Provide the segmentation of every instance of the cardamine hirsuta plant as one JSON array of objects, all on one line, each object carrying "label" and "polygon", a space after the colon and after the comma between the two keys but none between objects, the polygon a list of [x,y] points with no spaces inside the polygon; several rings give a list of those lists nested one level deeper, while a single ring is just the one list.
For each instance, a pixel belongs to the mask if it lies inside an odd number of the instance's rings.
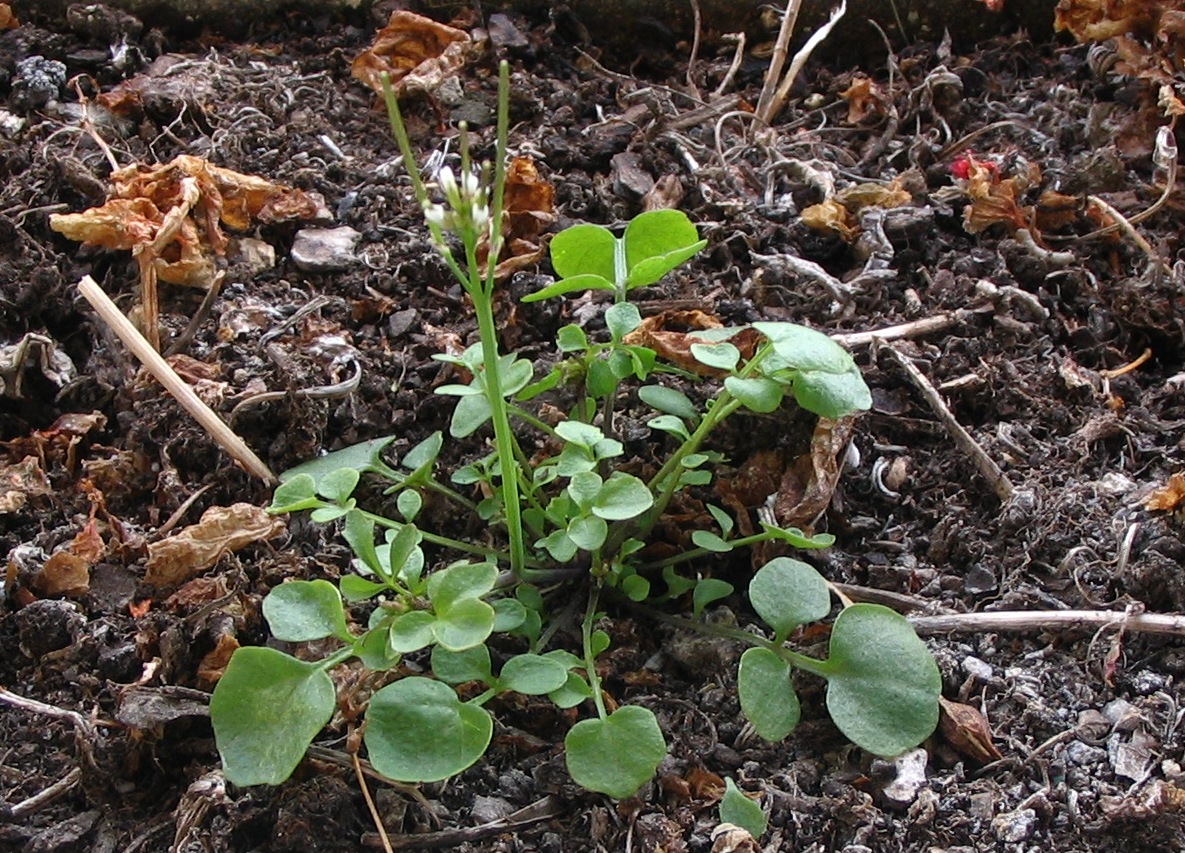
[{"label": "cardamine hirsuta plant", "polygon": [[[792,676],[795,668],[827,680],[827,709],[838,728],[856,744],[877,755],[893,756],[923,741],[937,726],[940,677],[934,661],[903,616],[879,605],[839,602],[825,659],[808,656],[788,644],[798,627],[830,617],[833,605],[828,581],[802,560],[779,556],[758,569],[747,587],[748,602],[767,628],[759,634],[703,620],[705,607],[736,592],[730,584],[695,569],[735,549],[775,540],[803,550],[828,547],[834,538],[761,522],[759,532],[743,537],[725,510],[707,503],[714,527],[692,532],[690,550],[653,561],[645,549],[674,496],[709,485],[721,456],[708,441],[725,419],[795,405],[829,419],[868,409],[870,393],[849,353],[820,332],[790,323],[753,323],[760,343],[745,357],[734,341],[741,329],[702,331],[691,355],[717,375],[709,401],[698,406],[669,380],[680,372],[661,363],[653,350],[626,342],[642,319],[629,294],[661,279],[706,245],[684,213],[667,209],[638,215],[619,236],[599,225],[580,224],[555,235],[550,247],[556,282],[527,298],[534,301],[592,289],[613,294],[604,314],[607,335],[595,340],[576,324],[557,332],[558,363],[544,373],[530,360],[500,349],[494,314],[495,266],[501,252],[508,120],[508,69],[501,64],[498,119],[493,162],[475,166],[466,129],[461,126],[459,169],[421,178],[395,97],[386,89],[390,122],[433,244],[472,302],[479,341],[460,354],[435,356],[460,368],[469,381],[435,389],[457,399],[448,430],[433,433],[397,460],[387,452],[397,436],[382,437],[305,463],[283,474],[270,508],[277,513],[309,512],[316,523],[336,526],[353,552],[352,569],[338,580],[291,581],[273,588],[262,607],[273,637],[291,644],[336,639],[338,648],[317,661],[265,646],[237,649],[211,699],[211,716],[227,779],[238,785],[277,784],[287,779],[337,707],[331,670],[353,660],[390,678],[368,700],[362,739],[373,768],[392,779],[411,783],[443,780],[480,760],[493,734],[489,700],[508,692],[547,697],[558,706],[586,712],[565,736],[565,758],[573,780],[590,790],[628,798],[650,779],[666,752],[666,740],[652,711],[608,696],[596,665],[611,639],[600,626],[607,608],[626,604],[639,613],[745,643],[736,678],[741,709],[759,735],[774,741],[792,734],[801,716]],[[627,472],[613,413],[629,397],[654,411],[648,422],[667,453],[660,467],[644,476]],[[435,527],[423,499],[429,492],[473,514],[498,535],[480,543],[457,538]],[[488,452],[449,473],[437,463],[446,439],[487,433]],[[382,485],[397,510],[391,518],[360,505],[354,494],[363,476]],[[576,598],[580,601],[579,639],[568,649],[552,614]],[[538,402],[567,400],[562,420],[541,418]],[[415,655],[416,675],[398,665]]]}]

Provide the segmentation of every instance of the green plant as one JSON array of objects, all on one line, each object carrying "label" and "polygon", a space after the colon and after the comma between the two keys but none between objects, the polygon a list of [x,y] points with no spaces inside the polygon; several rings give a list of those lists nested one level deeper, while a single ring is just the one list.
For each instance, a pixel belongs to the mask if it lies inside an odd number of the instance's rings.
[{"label": "green plant", "polygon": [[[422,653],[432,673],[392,679],[369,699],[363,738],[374,768],[403,782],[440,781],[479,760],[494,731],[488,701],[505,692],[546,696],[565,709],[590,701],[596,716],[574,724],[565,739],[567,767],[576,782],[591,790],[626,798],[650,779],[667,749],[654,713],[628,704],[609,711],[596,666],[611,638],[600,628],[602,598],[614,597],[657,618],[738,639],[752,647],[741,658],[738,681],[742,709],[762,737],[785,738],[798,723],[799,707],[790,676],[794,667],[828,680],[828,707],[839,728],[857,744],[883,756],[899,753],[926,738],[937,723],[938,670],[905,619],[885,608],[861,604],[845,607],[832,624],[829,657],[815,660],[785,646],[797,627],[830,614],[829,585],[815,570],[799,560],[775,558],[755,573],[747,594],[772,636],[709,625],[698,618],[709,604],[735,592],[725,581],[679,574],[690,561],[770,540],[805,549],[828,547],[834,538],[763,523],[753,535],[736,536],[734,520],[719,507],[707,505],[716,529],[694,531],[690,550],[660,559],[647,557],[645,546],[674,495],[709,484],[720,455],[704,446],[708,436],[735,412],[772,413],[789,397],[809,412],[833,419],[869,407],[870,395],[850,355],[826,336],[794,324],[772,323],[702,333],[691,354],[723,378],[705,406],[658,379],[675,371],[659,363],[652,350],[626,342],[642,318],[626,298],[631,289],[654,282],[704,246],[693,225],[678,211],[643,214],[631,222],[620,240],[598,226],[576,226],[554,237],[551,256],[560,280],[529,298],[544,298],[587,288],[612,290],[616,298],[605,314],[609,340],[595,343],[578,326],[565,326],[556,338],[563,360],[541,378],[529,360],[500,352],[493,314],[494,270],[500,251],[507,117],[507,69],[502,65],[495,163],[475,171],[462,127],[459,177],[442,168],[435,182],[443,202],[434,201],[418,172],[397,106],[387,90],[391,122],[434,242],[473,303],[481,341],[457,356],[438,356],[472,378],[437,390],[457,398],[448,432],[458,438],[492,425],[492,452],[455,470],[446,484],[436,477],[444,436],[436,432],[396,460],[389,457],[394,435],[347,448],[288,470],[274,494],[272,512],[310,511],[314,522],[338,524],[354,555],[353,570],[335,585],[323,580],[288,582],[270,591],[262,611],[275,638],[294,643],[334,639],[341,648],[319,661],[305,661],[271,648],[237,649],[211,700],[211,716],[227,779],[239,785],[276,784],[287,778],[336,707],[330,670],[354,658],[376,673],[393,671],[407,654]],[[644,477],[614,467],[625,448],[615,433],[612,414],[626,380],[637,384],[637,398],[655,412],[648,425],[670,438],[666,461]],[[506,546],[479,544],[421,528],[419,519],[427,493],[453,501],[504,533]],[[560,626],[550,619],[544,584],[585,592],[579,652],[550,647]],[[363,475],[384,485],[397,518],[368,511],[354,496]],[[543,421],[530,402],[550,392],[566,394],[570,411],[559,423]],[[522,650],[496,665],[489,642],[495,634],[515,636]],[[533,431],[545,448],[529,457],[518,436]],[[665,606],[690,598],[691,619],[670,615]],[[474,683],[464,701],[453,688]],[[365,611],[364,627],[346,618]],[[449,551],[459,559],[438,566]]]}]

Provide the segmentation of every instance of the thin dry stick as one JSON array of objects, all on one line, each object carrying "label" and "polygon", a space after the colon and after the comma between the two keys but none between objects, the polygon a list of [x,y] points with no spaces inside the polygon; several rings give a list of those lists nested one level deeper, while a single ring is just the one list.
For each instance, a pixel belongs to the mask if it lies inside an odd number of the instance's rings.
[{"label": "thin dry stick", "polygon": [[264,462],[197,395],[193,390],[152,347],[90,276],[84,276],[78,285],[79,291],[91,304],[102,319],[152,374],[198,422],[225,451],[246,470],[269,485],[274,485],[278,480]]},{"label": "thin dry stick", "polygon": [[816,47],[824,41],[838,22],[847,12],[846,0],[841,0],[840,6],[833,11],[828,21],[815,32],[811,36],[795,55],[781,82],[769,107],[768,115],[764,117],[767,123],[781,110],[789,96],[791,88],[801,70]]},{"label": "thin dry stick", "polygon": [[736,47],[732,61],[721,82],[713,93],[713,98],[720,98],[731,85],[740,67],[744,57],[746,42],[744,31],[732,34],[727,34],[721,39],[726,44],[730,38],[735,39]]},{"label": "thin dry stick", "polygon": [[1128,614],[1122,611],[1102,611],[1068,610],[1064,611],[1006,611],[935,615],[906,615],[907,619],[919,634],[962,633],[977,633],[991,631],[1097,630],[1109,627],[1121,627],[1129,631],[1172,636],[1185,636],[1185,614]]},{"label": "thin dry stick", "polygon": [[786,9],[767,71],[763,83],[756,110],[757,117],[767,125],[772,115],[769,108],[777,90],[789,45],[801,5],[801,0],[788,0]]},{"label": "thin dry stick", "polygon": [[944,331],[957,325],[965,319],[965,312],[958,311],[951,313],[943,313],[873,331],[834,334],[830,336],[834,341],[847,348],[869,345],[877,340],[884,341],[924,336],[936,332]]},{"label": "thin dry stick", "polygon": [[391,843],[380,815],[370,792],[360,763],[356,753],[352,753],[353,767],[365,801],[379,835],[384,850],[388,853],[394,853]]},{"label": "thin dry stick", "polygon": [[17,819],[34,812],[49,804],[70,791],[77,785],[81,777],[81,770],[76,767],[66,774],[63,778],[34,795],[12,806],[9,813],[11,818]]},{"label": "thin dry stick", "polygon": [[1168,265],[1155,251],[1145,238],[1135,228],[1127,218],[1106,201],[1096,195],[1088,195],[1087,200],[1101,208],[1104,212],[1114,220],[1116,226],[1130,237],[1147,256],[1153,266],[1167,271]]},{"label": "thin dry stick", "polygon": [[686,83],[688,87],[696,96],[700,98],[700,92],[694,81],[694,69],[700,44],[702,23],[701,11],[698,0],[689,0],[693,12],[694,26],[694,32],[693,41],[690,52],[686,74]]},{"label": "thin dry stick", "polygon": [[1149,360],[1152,356],[1152,352],[1151,348],[1145,348],[1141,355],[1132,361],[1118,368],[1109,370],[1102,370],[1099,372],[1101,377],[1108,379],[1119,377],[1124,375],[1137,369]]},{"label": "thin dry stick", "polygon": [[91,741],[95,740],[97,734],[95,723],[77,712],[51,705],[13,693],[5,688],[0,687],[0,704],[4,704],[34,713],[71,722],[79,735]]},{"label": "thin dry stick", "polygon": [[1005,473],[958,421],[942,399],[939,393],[912,360],[887,343],[884,348],[905,371],[912,382],[923,395],[936,415],[957,443],[972,459],[983,477],[987,479],[1002,502],[1006,502],[1011,499],[1015,490],[1013,485]]}]

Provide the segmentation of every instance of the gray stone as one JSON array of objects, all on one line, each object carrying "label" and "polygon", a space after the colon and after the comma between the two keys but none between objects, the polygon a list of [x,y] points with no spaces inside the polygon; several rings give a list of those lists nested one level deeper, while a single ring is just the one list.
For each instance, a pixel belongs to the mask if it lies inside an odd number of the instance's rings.
[{"label": "gray stone", "polygon": [[901,807],[907,806],[915,800],[921,788],[927,783],[926,770],[928,754],[924,748],[917,748],[901,755],[893,762],[897,774],[895,779],[883,788],[882,794],[889,803]]},{"label": "gray stone", "polygon": [[1003,813],[992,820],[992,829],[997,838],[1004,843],[1019,843],[1025,841],[1031,836],[1037,825],[1038,819],[1036,811],[1030,808],[1026,808],[1015,811]]},{"label": "gray stone", "polygon": [[334,228],[306,228],[296,233],[291,255],[296,267],[309,272],[321,272],[342,271],[358,264],[359,260],[353,251],[362,234],[348,226],[342,226]]}]

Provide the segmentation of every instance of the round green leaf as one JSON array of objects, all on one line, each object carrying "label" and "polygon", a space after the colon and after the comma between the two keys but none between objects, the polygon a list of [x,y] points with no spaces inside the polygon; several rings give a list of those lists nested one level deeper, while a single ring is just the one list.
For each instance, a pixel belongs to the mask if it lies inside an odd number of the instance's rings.
[{"label": "round green leaf", "polygon": [[564,709],[574,707],[593,695],[590,687],[582,676],[574,672],[569,672],[565,684],[560,688],[548,694],[548,698],[559,708]]},{"label": "round green leaf", "polygon": [[432,627],[436,620],[430,613],[423,611],[411,611],[394,617],[391,624],[389,637],[391,648],[395,651],[406,654],[425,648],[433,642],[434,636]]},{"label": "round green leaf", "polygon": [[690,352],[695,359],[706,366],[721,370],[730,371],[735,368],[740,358],[740,350],[734,345],[727,342],[720,342],[711,344],[701,343],[695,343],[690,346]]},{"label": "round green leaf", "polygon": [[435,461],[443,445],[443,435],[439,430],[434,432],[415,446],[403,457],[401,465],[410,471],[415,471],[422,468],[428,469]]},{"label": "round green leaf", "polygon": [[348,499],[360,480],[359,470],[355,468],[340,468],[324,475],[317,486],[317,490],[325,499],[333,502],[342,503]]},{"label": "round green leaf", "polygon": [[590,449],[594,447],[597,443],[605,438],[604,434],[598,427],[575,420],[565,420],[555,426],[555,433],[566,442]]},{"label": "round green leaf", "polygon": [[581,721],[570,729],[565,739],[567,769],[575,782],[587,789],[621,799],[634,795],[653,775],[666,753],[666,746],[661,730],[653,713],[640,706],[621,706],[606,718]]},{"label": "round green leaf", "polygon": [[460,599],[443,612],[437,612],[437,616],[431,627],[437,642],[446,649],[453,651],[461,651],[483,643],[492,632],[495,620],[494,608],[486,602],[475,598]]},{"label": "round green leaf", "polygon": [[706,578],[696,582],[693,597],[694,616],[698,617],[707,605],[714,601],[727,597],[735,591],[733,585],[725,581],[715,578]]},{"label": "round green leaf", "polygon": [[544,695],[560,689],[565,685],[568,677],[568,669],[561,661],[535,654],[522,654],[511,658],[503,665],[498,681],[500,688],[528,695]]},{"label": "round green leaf", "polygon": [[724,388],[751,411],[759,413],[769,413],[778,409],[784,399],[784,389],[777,381],[763,377],[743,377],[729,376],[724,379]]},{"label": "round green leaf", "polygon": [[290,642],[315,641],[332,635],[351,643],[354,639],[347,628],[341,595],[337,587],[327,581],[321,579],[312,581],[292,581],[273,588],[263,601],[263,613],[274,636],[278,639]]},{"label": "round green leaf", "polygon": [[822,674],[828,679],[827,706],[838,728],[857,745],[878,756],[895,756],[917,745],[931,735],[938,723],[941,677],[933,657],[905,618],[885,606],[861,603],[850,606],[840,613],[832,628],[828,657]]},{"label": "round green leaf", "polygon": [[739,789],[731,778],[725,778],[726,789],[719,805],[720,820],[724,823],[730,823],[745,829],[755,839],[760,839],[767,827],[767,819],[760,805],[752,800]]},{"label": "round green leaf", "polygon": [[453,437],[462,438],[471,434],[483,425],[491,416],[491,411],[489,403],[484,393],[475,395],[460,397],[454,410],[450,425],[450,433]]},{"label": "round green leaf", "polygon": [[613,283],[615,277],[614,258],[617,239],[609,230],[601,226],[590,224],[580,224],[568,228],[553,237],[550,244],[552,266],[556,274],[563,279],[584,275],[595,275]]},{"label": "round green leaf", "polygon": [[[625,302],[620,302],[612,305],[607,308],[604,316],[607,327],[613,339],[619,341],[642,324],[639,309],[633,303]],[[624,372],[617,374],[622,378],[632,372],[632,368],[627,368]]]},{"label": "round green leaf", "polygon": [[764,565],[754,576],[749,585],[749,595],[752,606],[761,618],[774,629],[778,641],[785,639],[793,629],[802,624],[819,620],[826,616],[830,610],[829,592],[825,581],[814,568],[801,561],[785,557],[777,557]]},{"label": "round green leaf", "polygon": [[458,773],[475,763],[484,753],[492,737],[493,723],[488,713],[479,707],[459,702],[453,690],[439,681],[420,677],[408,677],[382,688],[371,698],[367,712],[364,739],[372,765],[379,772],[398,781],[413,783],[439,781]]},{"label": "round green leaf", "polygon": [[490,602],[495,612],[494,632],[507,632],[515,629],[522,625],[525,620],[527,611],[523,604],[519,600],[512,598],[501,598]]},{"label": "round green leaf", "polygon": [[412,522],[418,514],[423,504],[423,500],[419,492],[412,488],[408,488],[400,492],[396,500],[397,509],[406,522]]},{"label": "round green leaf", "polygon": [[592,632],[590,636],[590,649],[591,653],[594,658],[602,653],[610,647],[611,640],[607,632],[597,629]]},{"label": "round green leaf", "polygon": [[479,598],[489,593],[493,588],[498,576],[497,568],[490,562],[480,563],[457,563],[435,572],[428,579],[427,594],[437,612],[448,609],[459,600],[469,598]]},{"label": "round green leaf", "polygon": [[660,412],[691,420],[697,419],[699,413],[693,403],[684,393],[676,389],[659,385],[647,385],[638,388],[638,396],[645,403]]},{"label": "round green leaf", "polygon": [[727,553],[733,549],[733,545],[710,531],[697,530],[692,532],[691,538],[694,545],[712,552],[719,553]]},{"label": "round green leaf", "polygon": [[668,272],[694,255],[706,245],[706,241],[699,240],[696,228],[682,211],[667,209],[643,213],[634,218],[627,227],[623,238],[625,245],[626,260],[629,271],[627,287],[631,289],[657,282]]},{"label": "round green leaf", "polygon": [[671,434],[683,441],[690,439],[690,433],[686,425],[682,419],[673,415],[662,414],[650,419],[647,424],[650,428],[660,430]]},{"label": "round green leaf", "polygon": [[558,330],[556,338],[556,345],[560,352],[580,352],[588,349],[589,344],[587,336],[580,326],[573,324],[568,324]]},{"label": "round green leaf", "polygon": [[757,647],[746,650],[739,663],[737,681],[742,712],[759,735],[769,741],[780,741],[792,732],[799,722],[801,714],[800,705],[791,681],[791,666],[770,649]]},{"label": "round green leaf", "polygon": [[235,651],[210,700],[210,715],[226,778],[234,784],[244,786],[264,784],[277,785],[286,780],[299,763],[312,740],[329,720],[335,707],[335,693],[332,681],[318,664],[300,661],[279,651],[264,647],[243,647]]},{"label": "round green leaf", "polygon": [[339,583],[342,597],[347,601],[352,602],[364,601],[388,589],[386,584],[370,581],[357,575],[347,575],[342,577]]},{"label": "round green leaf", "polygon": [[290,476],[286,480],[282,474],[282,483],[276,487],[269,510],[274,513],[288,513],[316,507],[320,502],[315,495],[315,479],[308,473],[293,475],[289,472],[284,472]]},{"label": "round green leaf", "polygon": [[649,596],[650,590],[650,583],[647,578],[635,574],[624,577],[621,582],[621,591],[631,600],[637,602],[642,602]]},{"label": "round green leaf", "polygon": [[449,684],[457,684],[473,681],[488,682],[492,681],[492,674],[490,653],[486,645],[482,644],[462,651],[450,651],[439,646],[433,648],[430,659],[433,675],[439,680]]},{"label": "round green leaf", "polygon": [[591,507],[593,514],[607,520],[624,520],[636,517],[650,508],[653,504],[653,497],[645,483],[636,477],[619,471],[613,473],[600,488]]},{"label": "round green leaf", "polygon": [[368,631],[354,643],[354,652],[366,668],[375,671],[384,671],[397,665],[401,659],[401,655],[391,647],[389,640],[389,630],[385,625]]},{"label": "round green leaf", "polygon": [[772,341],[776,353],[795,369],[806,371],[821,371],[839,374],[853,370],[855,365],[849,353],[826,334],[797,324],[772,322],[759,322],[751,325]]},{"label": "round green leaf", "polygon": [[607,523],[601,518],[594,516],[581,516],[570,521],[567,530],[568,537],[581,549],[587,551],[594,551],[602,545],[607,537],[608,529]]},{"label": "round green leaf", "polygon": [[858,370],[854,368],[848,372],[837,374],[820,371],[799,371],[793,379],[793,392],[797,403],[803,408],[822,417],[837,419],[854,412],[868,410],[871,406],[871,393]]}]

